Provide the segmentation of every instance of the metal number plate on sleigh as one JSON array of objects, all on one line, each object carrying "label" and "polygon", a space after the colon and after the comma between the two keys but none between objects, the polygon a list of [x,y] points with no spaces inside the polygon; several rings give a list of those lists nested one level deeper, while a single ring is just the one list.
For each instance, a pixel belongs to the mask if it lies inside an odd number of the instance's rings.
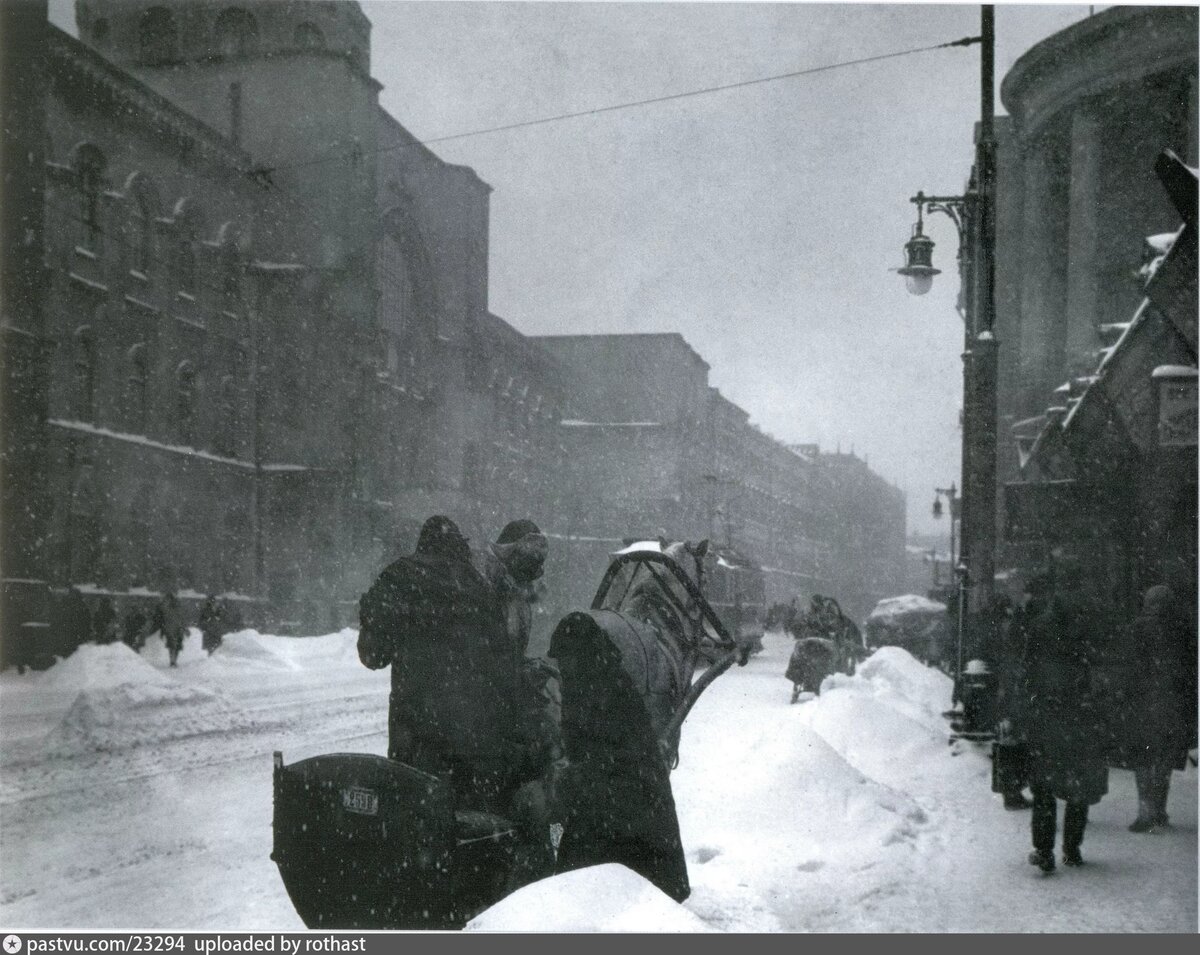
[{"label": "metal number plate on sleigh", "polygon": [[342,800],[343,808],[354,813],[373,816],[378,814],[379,800],[377,793],[372,790],[359,787],[350,787],[342,790]]}]

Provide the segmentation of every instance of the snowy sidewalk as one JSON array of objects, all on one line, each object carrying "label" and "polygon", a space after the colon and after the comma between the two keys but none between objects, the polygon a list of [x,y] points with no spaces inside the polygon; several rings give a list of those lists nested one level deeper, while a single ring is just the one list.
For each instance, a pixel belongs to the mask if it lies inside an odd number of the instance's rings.
[{"label": "snowy sidewalk", "polygon": [[1137,809],[1132,773],[1112,771],[1109,794],[1093,811],[1084,846],[1085,867],[1044,877],[1026,862],[1029,845],[1029,812],[1006,812],[990,788],[990,763],[984,750],[965,744],[948,745],[942,711],[949,706],[950,680],[896,651],[882,651],[852,678],[835,677],[820,698],[789,707],[789,686],[782,676],[791,640],[768,635],[766,652],[713,685],[685,726],[682,763],[673,778],[694,890],[686,906],[713,924],[731,930],[992,932],[999,931],[1148,932],[1197,930],[1197,774],[1174,774],[1169,810],[1174,828],[1157,835],[1134,835],[1125,829]]},{"label": "snowy sidewalk", "polygon": [[[529,886],[480,917],[480,926],[524,930],[562,929],[875,932],[1100,931],[1196,931],[1197,771],[1174,775],[1169,809],[1175,828],[1157,836],[1127,833],[1136,802],[1130,773],[1112,772],[1108,797],[1094,809],[1083,849],[1087,866],[1045,877],[1027,864],[1029,813],[1006,813],[989,788],[990,763],[981,750],[946,745],[950,681],[897,650],[879,651],[853,678],[833,677],[820,698],[789,706],[790,684],[783,678],[791,639],[769,634],[765,652],[723,676],[705,693],[684,725],[680,764],[672,779],[693,891],[682,908],[620,866],[602,867]],[[353,631],[302,640],[244,633],[209,660],[191,633],[178,669],[168,669],[159,645],[136,657],[122,646],[90,647],[45,674],[0,674],[0,925],[15,927],[102,929],[298,930],[302,927],[271,860],[271,751],[281,748],[289,761],[327,751],[385,752],[388,674],[365,670],[356,659]]]}]

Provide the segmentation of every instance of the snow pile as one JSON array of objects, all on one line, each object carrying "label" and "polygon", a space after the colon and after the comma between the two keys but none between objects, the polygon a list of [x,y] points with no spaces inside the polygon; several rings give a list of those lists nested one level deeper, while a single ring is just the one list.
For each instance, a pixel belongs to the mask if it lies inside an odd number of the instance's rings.
[{"label": "snow pile", "polygon": [[122,643],[103,646],[84,645],[44,678],[58,690],[79,689],[73,703],[61,721],[44,739],[47,754],[62,758],[97,751],[107,752],[197,735],[231,732],[249,725],[246,716],[212,689],[180,683],[156,669]]},{"label": "snow pile", "polygon": [[162,679],[157,670],[137,653],[122,642],[103,645],[85,644],[77,648],[75,652],[52,667],[41,678],[41,688],[57,692],[78,692],[84,690],[110,688],[125,682],[151,682]]},{"label": "snow pile", "polygon": [[879,601],[869,616],[868,620],[876,620],[887,623],[892,621],[896,618],[912,613],[945,613],[947,609],[946,605],[918,595],[909,594],[890,598]]},{"label": "snow pile", "polygon": [[334,662],[345,661],[354,666],[359,666],[357,655],[357,644],[358,630],[351,628],[345,628],[337,632],[320,636],[298,637],[259,635],[258,639],[261,645],[272,653],[296,666],[306,669],[313,666],[323,668]]},{"label": "snow pile", "polygon": [[[710,924],[729,931],[771,931],[794,925],[798,908],[836,912],[863,877],[859,874],[897,857],[905,860],[925,837],[928,819],[924,810],[909,796],[866,776],[805,721],[808,711],[825,706],[824,696],[808,704],[789,706],[790,688],[783,675],[791,640],[767,634],[764,651],[746,666],[716,681],[700,700],[684,728],[680,767],[671,775],[693,892],[685,905]],[[708,708],[723,713],[720,719],[705,718]]]},{"label": "snow pile", "polygon": [[477,916],[466,927],[468,931],[610,932],[675,932],[688,933],[713,931],[705,922],[675,902],[647,880],[622,865],[606,864],[582,869],[548,878],[524,887]]},{"label": "snow pile", "polygon": [[863,663],[852,678],[838,673],[824,680],[818,704],[805,710],[805,722],[856,768],[870,776],[891,782],[904,781],[928,772],[939,772],[947,756],[947,724],[941,713],[951,706],[952,679],[922,664],[901,648],[884,646]]},{"label": "snow pile", "polygon": [[217,654],[223,661],[241,664],[249,663],[267,668],[296,671],[302,668],[282,644],[287,641],[299,642],[299,638],[294,638],[264,635],[252,629],[225,634]]}]

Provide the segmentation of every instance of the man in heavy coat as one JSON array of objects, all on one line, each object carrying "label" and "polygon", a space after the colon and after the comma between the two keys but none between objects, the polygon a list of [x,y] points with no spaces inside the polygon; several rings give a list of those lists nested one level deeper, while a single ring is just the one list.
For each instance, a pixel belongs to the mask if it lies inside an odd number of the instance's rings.
[{"label": "man in heavy coat", "polygon": [[1098,802],[1107,791],[1108,772],[1103,753],[1100,713],[1091,697],[1086,633],[1082,632],[1083,618],[1073,612],[1079,590],[1074,577],[1064,577],[1044,605],[1032,601],[1026,644],[1018,684],[1020,697],[1013,709],[1018,728],[1028,742],[1030,786],[1033,795],[1032,838],[1034,849],[1028,860],[1048,874],[1055,869],[1054,851],[1057,817],[1057,798],[1066,802],[1063,821],[1062,854],[1064,864],[1075,867],[1083,863],[1080,850],[1090,805]]},{"label": "man in heavy coat", "polygon": [[1134,832],[1148,832],[1168,825],[1166,806],[1171,770],[1185,768],[1186,752],[1196,739],[1196,646],[1193,635],[1174,608],[1170,589],[1160,584],[1145,591],[1142,613],[1133,621],[1128,645],[1134,658],[1127,671],[1126,705],[1128,712],[1126,745],[1135,774],[1139,801],[1138,817],[1128,828]]},{"label": "man in heavy coat", "polygon": [[505,814],[512,792],[522,781],[522,734],[518,722],[518,669],[507,638],[505,624],[493,591],[472,564],[468,543],[452,520],[438,515],[424,522],[414,553],[389,565],[360,600],[359,658],[370,669],[392,666],[388,756],[432,774],[447,776],[460,801],[475,809]]}]

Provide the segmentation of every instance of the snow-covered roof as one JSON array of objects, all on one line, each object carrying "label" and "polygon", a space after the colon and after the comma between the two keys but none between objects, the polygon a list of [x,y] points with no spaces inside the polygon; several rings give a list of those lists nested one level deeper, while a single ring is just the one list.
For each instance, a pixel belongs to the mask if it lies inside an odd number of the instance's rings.
[{"label": "snow-covered roof", "polygon": [[652,553],[663,554],[663,549],[661,543],[656,540],[646,540],[632,543],[617,551],[613,552],[612,556],[621,556],[638,553]]},{"label": "snow-covered roof", "polygon": [[1198,374],[1198,369],[1192,366],[1176,365],[1162,365],[1155,368],[1152,373],[1152,378],[1196,378]]},{"label": "snow-covered roof", "polygon": [[880,600],[867,619],[872,620],[885,619],[911,613],[943,613],[947,611],[947,605],[919,595],[909,594]]}]

